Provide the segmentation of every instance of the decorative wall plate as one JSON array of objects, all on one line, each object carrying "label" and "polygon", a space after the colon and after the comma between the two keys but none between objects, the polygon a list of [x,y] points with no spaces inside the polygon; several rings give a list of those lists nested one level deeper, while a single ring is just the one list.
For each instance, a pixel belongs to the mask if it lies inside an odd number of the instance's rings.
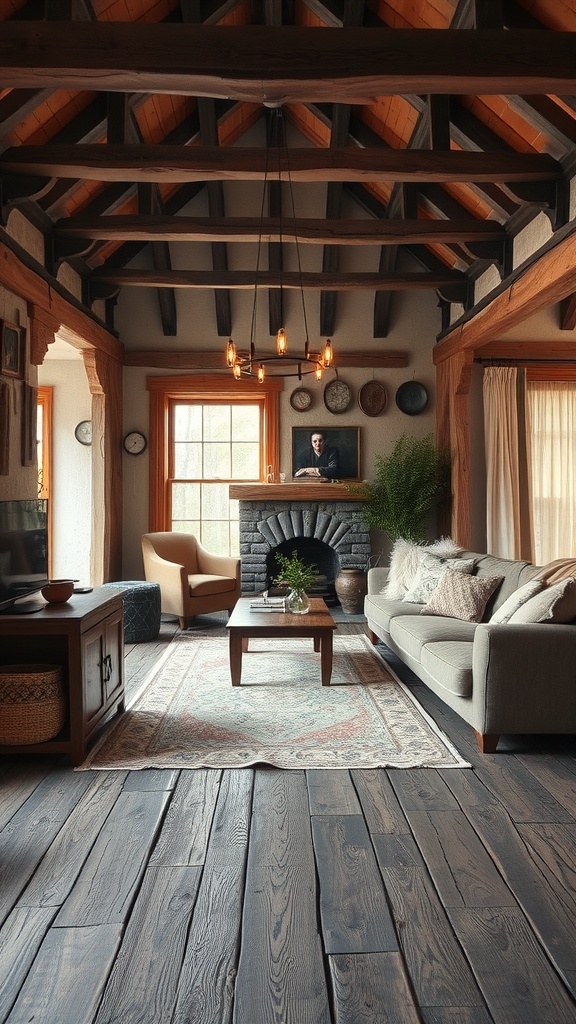
[{"label": "decorative wall plate", "polygon": [[416,381],[407,381],[397,389],[395,398],[398,408],[407,415],[415,415],[423,411],[427,404],[428,400],[428,393],[425,387],[420,383]]},{"label": "decorative wall plate", "polygon": [[387,405],[388,396],[384,385],[375,380],[370,380],[361,387],[358,396],[358,403],[362,411],[369,416],[378,416],[383,412]]},{"label": "decorative wall plate", "polygon": [[308,388],[300,387],[293,391],[290,397],[290,403],[293,409],[299,412],[305,411],[312,405],[312,393]]},{"label": "decorative wall plate", "polygon": [[330,412],[337,414],[346,411],[351,401],[351,392],[349,386],[339,378],[335,378],[325,385],[323,396],[325,405]]}]

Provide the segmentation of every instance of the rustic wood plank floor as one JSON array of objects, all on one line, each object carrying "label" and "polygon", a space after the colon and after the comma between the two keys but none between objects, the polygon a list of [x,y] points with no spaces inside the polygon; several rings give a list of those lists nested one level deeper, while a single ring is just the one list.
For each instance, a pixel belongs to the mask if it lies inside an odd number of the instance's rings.
[{"label": "rustic wood plank floor", "polygon": [[[403,676],[474,768],[445,770],[280,771],[272,769],[76,773],[60,759],[11,756],[0,760],[0,1022],[11,1024],[304,1024],[563,1024],[576,1021],[576,743],[574,737],[510,737],[496,755],[480,755],[469,729],[404,670]],[[175,626],[164,622],[158,641],[133,646],[126,654],[127,689],[134,692],[172,637]],[[342,622],[338,632],[361,632],[358,622]],[[197,619],[198,633],[211,626]]]}]

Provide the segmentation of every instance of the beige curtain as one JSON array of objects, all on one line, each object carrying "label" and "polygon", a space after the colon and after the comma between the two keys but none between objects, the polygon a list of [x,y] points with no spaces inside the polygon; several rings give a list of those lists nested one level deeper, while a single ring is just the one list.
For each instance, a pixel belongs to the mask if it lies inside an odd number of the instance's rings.
[{"label": "beige curtain", "polygon": [[529,469],[530,457],[529,432],[527,428],[526,393],[526,370],[513,367],[489,367],[484,370],[483,385],[486,473],[486,523],[488,552],[506,558],[532,560],[531,502]]},{"label": "beige curtain", "polygon": [[569,382],[530,382],[528,386],[528,402],[534,442],[532,456],[532,479],[535,549],[536,564],[544,564],[555,559],[576,555],[576,384]]}]

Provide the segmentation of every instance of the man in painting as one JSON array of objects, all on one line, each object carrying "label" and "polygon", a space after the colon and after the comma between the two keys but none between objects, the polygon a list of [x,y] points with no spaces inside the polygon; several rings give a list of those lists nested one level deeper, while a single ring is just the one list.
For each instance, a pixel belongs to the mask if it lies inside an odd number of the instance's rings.
[{"label": "man in painting", "polygon": [[314,430],[310,438],[310,445],[302,450],[297,457],[296,469],[294,474],[295,478],[303,477],[337,479],[340,474],[340,467],[339,452],[336,446],[328,444],[325,433],[320,430]]}]

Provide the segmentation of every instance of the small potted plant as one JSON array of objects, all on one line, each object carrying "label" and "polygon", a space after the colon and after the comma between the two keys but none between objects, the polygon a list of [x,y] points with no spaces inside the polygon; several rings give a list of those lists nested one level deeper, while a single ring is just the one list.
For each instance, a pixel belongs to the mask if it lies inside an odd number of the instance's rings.
[{"label": "small potted plant", "polygon": [[288,611],[298,614],[304,614],[308,612],[310,607],[309,600],[306,590],[315,584],[319,572],[315,564],[306,565],[294,550],[289,556],[276,551],[275,558],[280,570],[278,574],[272,581],[275,586],[284,586],[288,588],[287,605]]}]

